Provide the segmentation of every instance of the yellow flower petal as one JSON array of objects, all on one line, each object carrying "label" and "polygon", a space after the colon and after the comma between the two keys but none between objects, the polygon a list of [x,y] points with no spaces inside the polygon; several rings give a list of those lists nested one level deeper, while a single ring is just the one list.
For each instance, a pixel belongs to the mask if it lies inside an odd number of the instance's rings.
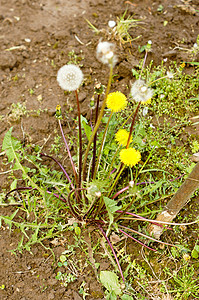
[{"label": "yellow flower petal", "polygon": [[107,98],[106,103],[108,108],[112,110],[113,112],[117,112],[123,109],[127,106],[127,101],[126,96],[122,93],[118,91],[116,92],[110,93]]},{"label": "yellow flower petal", "polygon": [[120,152],[120,158],[121,162],[128,166],[132,167],[138,163],[141,159],[141,155],[139,151],[138,151],[133,148],[129,148],[127,149],[122,149]]},{"label": "yellow flower petal", "polygon": [[[115,140],[121,145],[126,146],[127,144],[128,139],[129,135],[130,134],[126,131],[128,130],[122,129],[118,130],[118,131],[115,136]],[[132,137],[130,137],[130,144],[132,141]]]}]

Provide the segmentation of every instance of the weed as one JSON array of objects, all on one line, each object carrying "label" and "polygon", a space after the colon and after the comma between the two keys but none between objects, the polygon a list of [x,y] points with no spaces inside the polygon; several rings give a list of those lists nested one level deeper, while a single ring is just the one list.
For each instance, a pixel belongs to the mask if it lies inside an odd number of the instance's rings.
[{"label": "weed", "polygon": [[126,19],[126,15],[127,11],[126,10],[122,16],[117,18],[117,24],[113,31],[117,40],[118,38],[121,44],[130,43],[131,45],[132,41],[133,41],[139,38],[141,37],[139,36],[138,36],[134,38],[130,35],[129,30],[132,28],[137,27],[140,22],[140,20],[135,19],[131,16],[128,16]]},{"label": "weed", "polygon": [[196,277],[194,280],[194,274],[195,274],[194,270],[194,266],[189,266],[188,263],[187,263],[178,270],[178,271],[171,273],[169,269],[165,267],[165,271],[170,277],[171,275],[171,279],[168,280],[172,287],[176,287],[168,291],[172,294],[175,293],[175,299],[185,300],[189,299],[190,296],[194,297],[194,299],[199,299],[199,287],[198,280]]},{"label": "weed", "polygon": [[14,103],[12,104],[10,110],[11,110],[8,116],[8,119],[11,121],[16,121],[20,120],[21,117],[27,114],[26,104],[24,103],[18,103],[20,102],[16,103],[16,104]]},{"label": "weed", "polygon": [[[3,149],[6,153],[14,171],[21,171],[24,185],[19,188],[15,177],[13,181],[13,188],[6,196],[6,202],[9,194],[15,192],[27,191],[27,196],[19,199],[26,216],[21,222],[13,221],[19,210],[10,216],[0,217],[11,229],[13,225],[19,228],[23,234],[16,250],[26,249],[30,251],[32,245],[37,242],[41,243],[48,238],[56,237],[68,229],[75,233],[76,241],[80,248],[82,233],[85,226],[92,226],[99,231],[109,245],[123,281],[128,277],[127,272],[123,273],[121,265],[122,261],[110,239],[110,233],[115,232],[137,242],[146,248],[155,252],[147,240],[179,248],[175,245],[154,239],[141,231],[140,226],[135,230],[125,220],[155,223],[150,219],[146,218],[147,214],[152,218],[157,211],[161,211],[161,203],[158,209],[153,207],[154,202],[161,201],[175,192],[179,186],[173,169],[178,167],[180,174],[177,178],[182,177],[182,169],[185,173],[187,166],[186,157],[183,158],[182,149],[176,151],[173,146],[182,132],[182,126],[188,122],[188,115],[182,116],[178,109],[185,109],[185,104],[181,102],[184,97],[192,97],[198,88],[198,82],[196,77],[187,77],[182,74],[183,67],[168,70],[169,74],[163,66],[151,71],[152,64],[148,68],[144,67],[147,54],[150,48],[145,47],[145,57],[140,67],[140,72],[132,71],[137,79],[131,88],[131,103],[128,108],[127,97],[119,91],[110,93],[113,71],[117,58],[114,53],[114,45],[107,42],[100,42],[97,48],[97,58],[109,67],[109,77],[104,98],[99,109],[99,105],[103,92],[100,84],[95,87],[95,114],[90,124],[82,117],[78,95],[78,90],[81,85],[83,78],[82,70],[75,64],[67,64],[59,70],[57,79],[60,86],[64,89],[75,93],[77,107],[78,145],[74,142],[76,149],[75,156],[71,154],[70,138],[66,137],[62,125],[63,120],[61,107],[58,103],[56,110],[56,116],[72,170],[72,175],[68,174],[63,164],[53,157],[43,152],[39,149],[36,153],[25,150],[22,144],[12,136],[12,128],[6,133],[3,143]],[[59,270],[56,278],[66,286],[78,277],[78,266],[69,260],[73,249],[69,249],[60,256],[59,268],[67,268],[67,272]],[[123,293],[116,274],[111,273],[101,273],[101,281],[109,292],[110,300]],[[176,127],[170,126],[167,120],[155,128],[150,126],[152,119],[143,115],[142,104],[145,108],[152,102],[151,112],[156,112],[159,117],[175,113]],[[137,280],[143,289],[147,289],[151,278],[143,268],[132,262],[130,270],[137,271]],[[43,164],[46,159],[52,161],[61,171],[52,170]],[[58,136],[51,151],[58,152],[60,140]],[[35,215],[34,223],[28,222],[28,215],[31,210]],[[86,298],[86,286],[82,283],[81,294]],[[189,112],[196,112],[196,104],[188,106]],[[160,160],[164,155],[171,158],[172,153],[172,160]],[[66,223],[69,214],[72,219],[72,224]],[[164,95],[167,100],[160,102],[160,95]],[[182,166],[178,163],[179,155],[182,160]],[[122,299],[127,299],[128,294],[124,294]],[[77,60],[73,52],[73,60]],[[148,162],[152,158],[151,166]],[[27,234],[26,228],[31,231]],[[155,224],[162,227],[162,224]],[[196,294],[195,290],[191,292]]]},{"label": "weed", "polygon": [[82,60],[84,60],[84,57],[82,55],[82,50],[80,50],[80,55],[77,55],[74,50],[71,50],[68,54],[69,59],[68,64],[72,64],[79,65],[81,68],[83,65],[81,63]]}]

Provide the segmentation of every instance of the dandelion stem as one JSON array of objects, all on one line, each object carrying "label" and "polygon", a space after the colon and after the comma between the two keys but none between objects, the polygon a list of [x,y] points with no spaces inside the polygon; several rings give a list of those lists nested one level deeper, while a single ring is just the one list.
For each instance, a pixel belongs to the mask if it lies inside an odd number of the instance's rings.
[{"label": "dandelion stem", "polygon": [[114,256],[119,269],[123,282],[125,282],[124,276],[122,270],[118,259],[114,249],[111,243],[103,229],[100,224],[97,224],[102,233],[103,237],[104,236],[110,247]]},{"label": "dandelion stem", "polygon": [[97,173],[101,158],[102,149],[103,149],[106,138],[108,127],[111,120],[111,118],[113,114],[113,113],[112,111],[109,117],[108,121],[104,130],[103,136],[101,142],[100,148],[98,154],[98,158],[96,164],[93,178],[95,179],[96,177],[96,173]]},{"label": "dandelion stem", "polygon": [[116,175],[113,183],[108,194],[108,198],[110,196],[119,178],[125,167],[125,166],[122,162],[120,166],[120,167]]},{"label": "dandelion stem", "polygon": [[146,51],[144,59],[142,66],[141,73],[140,71],[139,81],[141,78],[141,76],[145,65],[148,53],[148,52],[147,48]]},{"label": "dandelion stem", "polygon": [[141,102],[139,102],[135,112],[134,115],[131,125],[129,134],[127,143],[126,148],[126,150],[129,146],[132,133],[133,129],[133,128],[137,114],[140,106]]},{"label": "dandelion stem", "polygon": [[107,181],[109,178],[110,174],[113,174],[111,173],[112,171],[111,170],[115,161],[115,160],[118,155],[118,151],[119,151],[121,146],[119,145],[116,151],[115,152],[115,153],[112,159],[111,164],[109,167],[109,171],[107,175]]},{"label": "dandelion stem", "polygon": [[[95,133],[93,144],[94,142],[93,149],[93,155],[92,166],[91,177],[93,180],[95,167],[96,157],[96,149],[97,135],[97,131],[96,134]],[[98,94],[96,107],[95,118],[95,126],[97,122],[99,108],[99,104],[100,94]]]},{"label": "dandelion stem", "polygon": [[129,228],[121,225],[117,225],[120,227],[132,232],[140,235],[146,238],[159,243],[161,244],[168,245],[174,247],[178,247],[174,245],[169,243],[163,242],[154,238],[148,236],[142,233],[132,229],[133,228]]},{"label": "dandelion stem", "polygon": [[149,86],[160,80],[167,78],[169,78],[169,76],[167,75],[160,78],[157,78],[157,79],[149,83],[148,86]]},{"label": "dandelion stem", "polygon": [[68,180],[71,185],[72,188],[74,188],[74,187],[73,183],[72,183],[70,178],[68,174],[64,168],[58,160],[51,156],[43,153],[40,153],[40,156],[44,156],[49,158],[55,161],[60,167]]},{"label": "dandelion stem", "polygon": [[146,245],[140,241],[136,239],[124,231],[120,229],[118,229],[119,231],[125,235],[138,243],[147,248],[150,250],[154,251],[158,251]]},{"label": "dandelion stem", "polygon": [[62,127],[60,119],[58,119],[59,124],[62,136],[67,150],[70,160],[73,171],[75,178],[76,184],[78,184],[77,175],[74,164],[70,151],[69,147],[65,138]]},{"label": "dandelion stem", "polygon": [[85,181],[86,177],[86,164],[90,148],[93,141],[96,133],[100,125],[102,117],[103,117],[104,110],[106,105],[106,101],[108,94],[110,90],[112,78],[113,70],[113,64],[110,64],[110,70],[108,83],[104,99],[102,105],[100,113],[98,117],[97,122],[95,126],[91,136],[85,153],[83,165],[82,171],[83,175],[83,181]]},{"label": "dandelion stem", "polygon": [[78,188],[81,188],[81,181],[82,165],[82,136],[81,123],[81,119],[80,108],[78,94],[76,89],[75,92],[77,103],[78,116],[78,120],[79,136],[79,169],[78,184]]}]

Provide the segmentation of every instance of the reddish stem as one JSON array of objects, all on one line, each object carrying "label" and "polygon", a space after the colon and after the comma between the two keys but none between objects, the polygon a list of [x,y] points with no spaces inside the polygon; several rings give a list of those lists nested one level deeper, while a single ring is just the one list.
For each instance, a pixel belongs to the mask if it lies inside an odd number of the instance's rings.
[{"label": "reddish stem", "polygon": [[131,125],[129,134],[127,143],[126,148],[127,149],[129,147],[131,135],[132,135],[133,128],[137,114],[140,106],[141,102],[139,102],[135,112],[134,115]]},{"label": "reddish stem", "polygon": [[114,249],[111,243],[103,229],[100,224],[97,224],[97,225],[101,231],[103,235],[108,243],[111,249],[114,256],[119,269],[123,282],[125,282],[124,276],[122,270],[118,259]]},{"label": "reddish stem", "polygon": [[[93,149],[93,153],[92,166],[91,177],[93,180],[95,167],[96,157],[96,149],[97,135],[97,131],[94,137],[93,144],[94,142]],[[99,107],[99,103],[100,95],[98,95],[96,107],[95,120],[95,124],[96,126],[98,115]]]},{"label": "reddish stem", "polygon": [[77,90],[75,90],[76,98],[77,102],[78,118],[79,135],[79,169],[78,184],[78,188],[81,188],[81,181],[82,165],[82,138],[81,121],[81,117],[79,101]]}]

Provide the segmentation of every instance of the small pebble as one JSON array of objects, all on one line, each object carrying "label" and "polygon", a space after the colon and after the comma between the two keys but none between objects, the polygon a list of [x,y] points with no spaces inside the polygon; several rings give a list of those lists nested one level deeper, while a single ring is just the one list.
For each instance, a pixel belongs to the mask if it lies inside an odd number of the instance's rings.
[{"label": "small pebble", "polygon": [[116,26],[116,22],[112,20],[111,19],[108,23],[108,25],[111,29],[112,28]]}]

